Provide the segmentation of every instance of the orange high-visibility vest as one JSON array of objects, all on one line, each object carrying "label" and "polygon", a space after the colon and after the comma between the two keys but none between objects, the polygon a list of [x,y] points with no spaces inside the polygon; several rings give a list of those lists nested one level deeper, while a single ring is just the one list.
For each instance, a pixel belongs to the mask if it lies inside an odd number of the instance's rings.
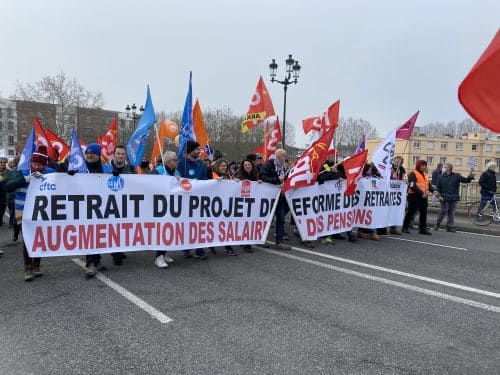
[{"label": "orange high-visibility vest", "polygon": [[[417,182],[416,183],[417,187],[424,192],[424,196],[428,191],[430,181],[428,176],[425,172],[423,173],[419,171],[415,170],[413,171],[416,177]],[[416,194],[412,189],[408,189],[408,194]]]}]

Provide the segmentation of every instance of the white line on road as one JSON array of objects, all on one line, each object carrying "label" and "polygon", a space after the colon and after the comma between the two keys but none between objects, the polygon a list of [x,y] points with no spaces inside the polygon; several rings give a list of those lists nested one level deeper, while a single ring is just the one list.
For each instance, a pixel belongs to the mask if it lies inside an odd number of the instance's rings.
[{"label": "white line on road", "polygon": [[394,286],[413,291],[432,296],[455,302],[498,313],[500,313],[500,307],[486,304],[479,302],[447,294],[426,289],[403,283],[351,270],[331,265],[331,264],[324,263],[286,253],[276,251],[270,249],[262,248],[263,251],[298,261],[310,264],[324,268],[359,277]]},{"label": "white line on road", "polygon": [[301,252],[338,261],[376,270],[398,275],[440,285],[453,288],[484,295],[496,298],[500,298],[500,293],[497,293],[479,289],[466,286],[460,284],[452,283],[440,280],[418,275],[383,267],[343,258],[338,257],[322,253],[316,251],[312,251],[293,246],[292,249]]},{"label": "white line on road", "polygon": [[457,233],[466,234],[481,236],[492,237],[496,238],[500,237],[499,235],[495,235],[483,233],[478,233],[462,231],[457,231]]},{"label": "white line on road", "polygon": [[389,236],[388,238],[396,240],[423,244],[435,246],[448,248],[460,250],[464,251],[468,251],[469,249],[458,247],[433,243],[421,241],[407,239]]},{"label": "white line on road", "polygon": [[[115,282],[98,272],[95,277],[101,281],[109,287],[146,312],[154,318],[163,323],[168,323],[172,321],[172,319],[153,307],[143,300],[130,292]],[[87,269],[84,262],[76,258],[71,260],[81,267],[86,270]]]}]

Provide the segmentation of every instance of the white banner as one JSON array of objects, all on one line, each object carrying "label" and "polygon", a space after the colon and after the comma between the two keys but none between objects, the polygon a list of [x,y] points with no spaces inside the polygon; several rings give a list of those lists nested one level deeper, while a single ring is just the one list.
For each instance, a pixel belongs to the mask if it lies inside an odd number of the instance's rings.
[{"label": "white banner", "polygon": [[247,244],[262,244],[266,240],[280,191],[278,186],[247,181],[224,181],[214,180],[202,181],[183,179],[177,180],[174,176],[132,175],[115,176],[103,174],[78,174],[71,176],[59,173],[45,175],[39,179],[33,178],[30,183],[23,216],[23,236],[30,257],[40,257],[135,251],[140,250],[180,250],[213,246]]},{"label": "white banner", "polygon": [[351,196],[344,195],[346,184],[345,180],[328,181],[321,185],[317,184],[312,186],[288,190],[285,195],[302,240],[314,240],[321,237],[350,230],[354,227],[363,228],[381,228],[396,225],[401,225],[403,221],[407,191],[407,183],[399,180],[390,180],[361,178],[357,185],[356,193]]},{"label": "white banner", "polygon": [[393,130],[377,147],[373,152],[372,157],[373,164],[374,164],[380,174],[385,180],[389,180],[390,178],[394,154],[396,141],[396,130]]}]

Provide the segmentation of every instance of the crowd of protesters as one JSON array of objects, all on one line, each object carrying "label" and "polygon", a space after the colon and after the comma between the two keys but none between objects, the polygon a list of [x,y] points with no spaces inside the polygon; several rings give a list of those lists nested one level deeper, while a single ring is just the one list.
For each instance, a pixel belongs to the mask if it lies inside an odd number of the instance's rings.
[{"label": "crowd of protesters", "polygon": [[[217,150],[211,158],[201,159],[202,149],[196,141],[186,141],[185,152],[179,157],[174,151],[166,151],[152,163],[144,156],[140,165],[135,167],[128,162],[125,147],[119,145],[115,147],[113,158],[108,164],[101,161],[101,146],[94,143],[87,146],[84,153],[88,173],[131,174],[165,175],[200,180],[216,179],[221,181],[228,180],[248,180],[281,186],[286,180],[291,165],[285,149],[277,149],[274,155],[264,162],[262,155],[249,154],[240,162],[230,162]],[[460,183],[469,183],[475,177],[472,173],[466,178],[454,172],[451,164],[447,164],[432,173],[432,179],[428,177],[427,162],[423,160],[418,160],[414,169],[407,173],[400,156],[395,156],[389,178],[396,180],[408,179],[408,204],[401,231],[398,226],[373,229],[359,228],[321,238],[321,243],[333,245],[335,240],[346,240],[350,242],[357,242],[361,239],[380,241],[380,235],[410,233],[411,225],[418,211],[419,217],[419,234],[431,235],[427,225],[427,213],[428,199],[430,195],[442,205],[434,228],[438,231],[445,216],[447,217],[446,229],[450,232],[454,232],[454,218],[458,200]],[[0,207],[2,220],[7,207],[9,214],[9,225],[13,233],[12,241],[17,241],[22,228],[21,221],[27,189],[33,176],[50,173],[63,172],[74,175],[75,171],[67,170],[67,164],[49,160],[46,146],[40,145],[33,153],[31,159],[31,172],[16,171],[19,156],[8,160],[0,156]],[[285,231],[285,219],[289,208],[284,195],[280,194],[275,212],[275,248],[279,250],[290,250],[291,248],[286,242],[290,237]],[[342,162],[336,164],[336,155],[333,151],[328,153],[317,179],[318,184],[346,178]],[[482,200],[486,202],[496,193],[495,163],[489,163],[479,179]],[[25,272],[24,280],[29,281],[42,275],[40,268],[40,258],[30,258],[25,246],[23,245]],[[92,279],[97,272],[106,270],[100,254],[86,255],[86,267],[85,276]],[[164,251],[156,251],[154,263],[158,268],[166,268],[175,261]],[[362,178],[376,179],[381,177],[373,164],[369,163],[363,169]],[[113,264],[120,267],[126,258],[125,254],[114,248],[111,254]],[[207,254],[204,248],[196,248],[193,255],[199,259],[207,259]],[[232,246],[225,246],[225,253],[229,256],[239,255]],[[192,258],[191,250],[183,250],[183,258]],[[241,245],[245,252],[253,253],[251,245]],[[304,241],[306,247],[315,247],[310,241]],[[207,250],[216,255],[215,247]]]}]

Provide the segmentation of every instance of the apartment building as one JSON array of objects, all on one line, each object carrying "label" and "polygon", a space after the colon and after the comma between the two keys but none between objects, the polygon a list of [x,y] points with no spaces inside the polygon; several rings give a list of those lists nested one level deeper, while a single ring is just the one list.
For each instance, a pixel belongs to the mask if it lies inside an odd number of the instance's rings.
[{"label": "apartment building", "polygon": [[[416,161],[420,159],[426,160],[430,171],[436,168],[438,163],[450,163],[454,166],[454,171],[466,176],[473,166],[476,172],[484,171],[486,164],[493,160],[497,165],[497,171],[500,170],[500,135],[493,139],[488,139],[485,133],[480,132],[472,133],[468,133],[458,138],[450,136],[434,137],[428,137],[424,134],[419,133],[416,127],[414,133],[409,141],[403,140],[397,140],[396,144],[395,155],[399,155],[403,157],[404,161],[403,165],[408,169],[414,168]],[[368,151],[368,160],[371,160],[371,155],[378,145],[383,139],[379,138],[366,141],[366,147]]]}]

